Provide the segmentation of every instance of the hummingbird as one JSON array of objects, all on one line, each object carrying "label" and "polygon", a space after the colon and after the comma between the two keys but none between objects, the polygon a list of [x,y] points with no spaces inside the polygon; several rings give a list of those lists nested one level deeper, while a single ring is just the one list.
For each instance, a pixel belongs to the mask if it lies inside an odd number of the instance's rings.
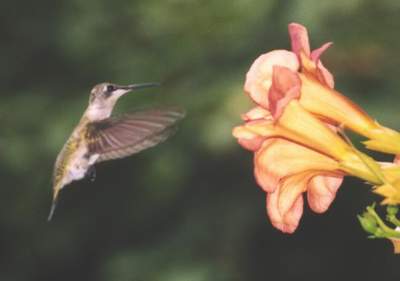
[{"label": "hummingbird", "polygon": [[53,174],[53,193],[52,204],[48,218],[49,222],[52,218],[57,204],[59,192],[70,183],[95,174],[94,165],[103,161],[126,157],[156,145],[168,138],[176,129],[176,123],[186,115],[183,110],[176,108],[161,108],[144,110],[126,114],[119,117],[111,117],[113,109],[118,99],[127,93],[139,89],[158,86],[158,83],[145,83],[123,86],[111,83],[102,83],[93,87],[90,93],[89,103],[79,122],[72,132],[56,159]]}]

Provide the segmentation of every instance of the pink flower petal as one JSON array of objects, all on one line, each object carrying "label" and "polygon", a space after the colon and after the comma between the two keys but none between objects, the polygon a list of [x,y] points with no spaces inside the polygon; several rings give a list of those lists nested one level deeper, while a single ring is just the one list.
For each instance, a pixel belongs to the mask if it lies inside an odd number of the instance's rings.
[{"label": "pink flower petal", "polygon": [[240,138],[238,139],[238,143],[244,148],[246,149],[254,152],[260,149],[265,139],[266,138],[260,137],[255,137],[250,139]]},{"label": "pink flower petal", "polygon": [[327,210],[334,199],[336,195],[336,193],[343,181],[343,176],[338,175],[336,176],[320,175],[312,178],[308,185],[307,194],[308,203],[310,207],[314,212],[318,213],[322,213]]},{"label": "pink flower petal", "polygon": [[324,44],[319,48],[312,51],[310,57],[313,62],[316,63],[320,60],[320,56],[333,44],[332,42],[328,42]]},{"label": "pink flower petal", "polygon": [[[234,137],[238,139],[239,144],[243,146],[244,148],[254,152],[260,149],[261,146],[265,139],[265,137],[260,136],[256,134],[250,130],[247,129],[245,125],[243,126],[238,126],[233,129],[232,133]],[[260,121],[258,121],[250,121],[246,124],[256,123]]]},{"label": "pink flower petal", "polygon": [[246,76],[246,80],[244,86],[244,90],[253,100],[255,102],[266,109],[270,108],[269,107],[268,98],[268,92],[272,83],[273,66],[277,65],[284,66],[296,72],[299,68],[299,62],[296,55],[290,51],[284,50],[275,50],[262,55],[255,60],[249,70]]},{"label": "pink flower petal", "polygon": [[267,110],[261,107],[257,106],[241,116],[244,121],[250,121],[260,119],[272,120],[272,118],[271,113]]},{"label": "pink flower petal", "polygon": [[284,219],[285,226],[285,230],[284,232],[288,233],[292,233],[296,230],[298,226],[303,213],[303,207],[304,203],[302,195],[300,195],[296,200],[289,211],[285,214]]},{"label": "pink flower petal", "polygon": [[312,61],[316,64],[317,68],[317,77],[319,81],[325,84],[330,88],[334,88],[334,81],[333,76],[325,67],[320,60],[320,57],[324,51],[325,52],[333,43],[332,42],[328,42],[328,43],[323,44],[320,48],[313,50],[310,57]]},{"label": "pink flower petal", "polygon": [[274,66],[273,70],[273,74],[272,85],[269,92],[269,108],[271,113],[276,121],[282,113],[285,107],[292,99],[296,99],[300,97],[301,85],[301,81],[297,73],[292,71],[286,67],[278,66]]},{"label": "pink flower petal", "polygon": [[[302,61],[302,65],[307,67],[307,63],[304,61],[304,55],[314,63],[316,67],[312,74],[321,82],[332,88],[334,87],[334,80],[332,75],[323,65],[320,61],[320,57],[332,44],[332,42],[325,43],[321,47],[310,52],[309,38],[308,36],[307,29],[303,26],[294,22],[289,25],[289,34],[291,39],[292,51],[298,56],[300,61]],[[301,53],[305,54],[301,56]]]},{"label": "pink flower petal", "polygon": [[303,52],[308,56],[310,55],[310,47],[308,35],[307,30],[305,27],[297,23],[293,23],[289,24],[289,33],[291,40],[291,44],[293,52],[300,57],[300,53]]},{"label": "pink flower petal", "polygon": [[300,219],[303,213],[303,199],[300,195],[293,204],[291,209],[283,215],[279,212],[278,206],[279,194],[279,188],[272,193],[268,193],[266,199],[266,203],[267,213],[272,225],[279,230],[285,233],[293,233],[297,228],[299,224]]},{"label": "pink flower petal", "polygon": [[327,68],[323,65],[321,61],[318,61],[317,65],[318,71],[318,80],[325,84],[327,86],[332,89],[334,88],[334,80],[333,76]]},{"label": "pink flower petal", "polygon": [[280,191],[279,195],[278,204],[278,209],[281,215],[284,216],[292,209],[294,204],[297,200],[298,197],[302,197],[302,193],[306,191],[308,183],[313,176],[314,171],[307,171],[305,172],[296,174],[286,178],[280,183],[279,191]]}]

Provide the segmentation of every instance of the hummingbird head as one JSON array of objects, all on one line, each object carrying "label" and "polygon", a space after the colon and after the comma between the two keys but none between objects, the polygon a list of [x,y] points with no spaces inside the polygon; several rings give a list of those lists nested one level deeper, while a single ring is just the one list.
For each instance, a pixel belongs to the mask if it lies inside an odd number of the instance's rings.
[{"label": "hummingbird head", "polygon": [[125,86],[115,84],[106,82],[107,83],[102,83],[95,86],[93,88],[91,91],[87,113],[87,115],[92,121],[104,119],[109,117],[118,99],[123,95],[134,90],[143,88],[159,86],[159,83],[147,83],[133,84]]}]

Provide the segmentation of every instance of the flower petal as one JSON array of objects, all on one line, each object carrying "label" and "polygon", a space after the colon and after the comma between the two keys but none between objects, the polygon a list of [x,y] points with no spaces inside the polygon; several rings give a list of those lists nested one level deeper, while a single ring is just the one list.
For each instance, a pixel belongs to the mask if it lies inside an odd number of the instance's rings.
[{"label": "flower petal", "polygon": [[250,121],[260,119],[272,120],[272,118],[271,113],[267,110],[259,106],[257,106],[241,116],[244,121]]},{"label": "flower petal", "polygon": [[308,34],[307,30],[304,26],[297,23],[293,23],[289,24],[289,33],[291,40],[291,44],[293,52],[299,56],[301,52],[305,53],[308,57],[310,54],[310,47]]},{"label": "flower petal", "polygon": [[240,138],[238,139],[238,143],[244,148],[251,151],[255,151],[259,150],[263,143],[265,139],[262,137],[257,136],[250,139]]},{"label": "flower petal", "polygon": [[315,172],[311,171],[307,171],[305,172],[296,174],[292,176],[286,178],[281,182],[279,190],[278,209],[281,215],[285,217],[290,211],[293,207],[298,197],[301,197],[303,192],[307,190],[308,183],[313,176]]},{"label": "flower petal", "polygon": [[298,196],[295,202],[293,202],[291,209],[283,215],[279,212],[278,203],[280,193],[279,188],[272,193],[268,193],[266,199],[266,203],[267,213],[272,225],[276,228],[285,233],[293,233],[297,228],[301,217],[303,213],[303,200],[302,196]]},{"label": "flower petal", "polygon": [[289,51],[285,50],[274,50],[258,57],[253,63],[248,72],[246,76],[246,80],[244,86],[244,91],[252,98],[254,102],[267,109],[269,105],[268,102],[268,92],[271,85],[272,81],[273,66],[277,65],[284,66],[296,72],[299,68],[299,62],[295,54]]},{"label": "flower petal", "polygon": [[323,65],[321,61],[317,61],[317,66],[319,74],[319,78],[317,78],[327,86],[332,89],[334,88],[334,80],[333,76],[325,66]]},{"label": "flower petal", "polygon": [[398,191],[400,186],[400,182],[397,181],[397,185],[395,181],[393,184],[389,183],[387,184],[383,184],[379,186],[376,186],[373,190],[373,192],[378,194],[384,197],[384,200],[380,203],[383,205],[387,204],[390,205],[395,205],[400,204],[400,198],[399,193]]},{"label": "flower petal", "polygon": [[255,153],[254,162],[254,173],[257,183],[263,190],[267,192],[271,192],[275,190],[277,186],[280,179],[279,173],[270,172],[269,169],[271,167],[276,165],[271,163],[269,158],[273,158],[273,152],[271,157],[268,156],[270,155],[265,153],[269,151],[269,147],[273,147],[273,145],[278,139],[271,138],[264,141],[262,148]]},{"label": "flower petal", "polygon": [[344,159],[354,152],[350,151],[349,146],[343,139],[334,132],[324,123],[318,119],[308,111],[296,100],[291,100],[286,107],[279,119],[277,120],[276,127],[285,129],[288,132],[292,133],[290,137],[291,140],[301,143],[327,155],[339,160]]},{"label": "flower petal", "polygon": [[331,42],[325,43],[321,47],[310,52],[310,47],[308,34],[307,29],[303,26],[294,22],[289,25],[289,33],[291,40],[292,50],[298,57],[301,62],[302,67],[304,72],[312,75],[316,78],[321,82],[325,84],[331,88],[334,86],[332,74],[320,63],[320,57],[332,44]]},{"label": "flower petal", "polygon": [[324,51],[325,52],[333,43],[332,42],[328,42],[323,45],[319,48],[312,51],[310,58],[314,62],[316,66],[316,70],[314,74],[319,81],[327,86],[332,89],[334,88],[334,80],[333,76],[329,71],[322,63],[320,60],[320,57]]},{"label": "flower petal", "polygon": [[269,108],[271,113],[275,120],[281,115],[286,105],[292,100],[300,97],[301,81],[297,73],[292,71],[286,67],[278,66],[274,66],[273,70],[273,74],[272,83],[269,93]]},{"label": "flower petal", "polygon": [[332,42],[328,42],[324,44],[319,48],[312,51],[310,57],[312,61],[316,64],[320,60],[320,56],[333,44]]},{"label": "flower petal", "polygon": [[[297,174],[284,179],[275,190],[275,191],[267,195],[267,212],[272,224],[278,229],[287,233],[293,233],[296,229],[303,212],[303,200],[302,193],[307,190],[309,198],[309,202],[312,209],[320,214],[328,208],[335,196],[336,192],[342,181],[342,177],[338,176],[315,175],[315,171],[308,171]],[[310,201],[310,195],[312,199]]]},{"label": "flower petal", "polygon": [[327,87],[319,82],[304,75],[300,74],[301,82],[302,82],[300,104],[308,111],[318,116],[328,119],[337,124],[341,124],[350,129],[360,134],[368,137],[373,136],[373,133],[379,130],[379,124],[366,113],[362,108],[340,93]]},{"label": "flower petal", "polygon": [[318,170],[329,171],[336,171],[338,168],[338,163],[331,158],[306,147],[284,139],[278,138],[270,138],[265,141],[260,149],[255,154],[254,164],[255,166],[255,175],[257,182],[266,192],[270,192],[274,191],[282,179],[289,176],[306,171],[314,171]]},{"label": "flower petal", "polygon": [[319,175],[314,177],[310,181],[308,185],[307,194],[308,203],[310,207],[314,212],[318,213],[322,213],[327,210],[334,199],[336,195],[336,193],[343,181],[343,175]]},{"label": "flower petal", "polygon": [[232,135],[237,138],[240,145],[246,149],[252,151],[257,151],[261,146],[265,138],[265,137],[260,136],[249,130],[244,126],[238,126],[233,129]]}]

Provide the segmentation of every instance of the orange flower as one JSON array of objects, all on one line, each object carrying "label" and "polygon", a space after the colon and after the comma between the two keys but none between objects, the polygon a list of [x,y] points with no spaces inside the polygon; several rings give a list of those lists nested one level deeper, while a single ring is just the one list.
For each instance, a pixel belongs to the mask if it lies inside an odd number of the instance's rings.
[{"label": "orange flower", "polygon": [[380,125],[357,105],[341,94],[333,89],[334,81],[332,76],[319,59],[321,55],[332,43],[327,43],[318,49],[310,51],[307,29],[299,24],[293,23],[289,27],[292,47],[292,51],[282,50],[271,51],[257,58],[247,73],[244,90],[256,103],[272,113],[274,119],[278,119],[284,108],[292,99],[297,99],[302,107],[320,119],[329,123],[346,127],[368,138],[365,144],[367,148],[384,152],[398,154],[400,153],[400,133]]},{"label": "orange flower", "polygon": [[255,175],[258,183],[267,193],[267,213],[273,225],[278,229],[287,233],[291,233],[295,231],[299,223],[303,210],[303,193],[307,191],[308,202],[312,210],[318,213],[326,211],[335,197],[336,192],[341,184],[344,174],[340,172],[338,162],[322,154],[300,145],[283,139],[273,138],[264,142],[262,148],[255,153]]},{"label": "orange flower", "polygon": [[332,43],[327,43],[315,51],[310,50],[307,31],[303,26],[293,23],[288,26],[291,39],[292,51],[276,50],[265,54],[256,59],[247,74],[243,90],[259,105],[241,117],[246,123],[233,129],[233,134],[241,145],[254,153],[254,171],[257,182],[267,194],[267,213],[273,225],[283,232],[291,233],[296,230],[303,211],[303,193],[307,193],[308,202],[312,210],[318,213],[326,211],[333,200],[338,189],[342,182],[344,175],[356,176],[376,186],[374,191],[386,197],[384,203],[400,202],[400,169],[387,168],[377,163],[367,155],[357,150],[338,133],[339,126],[344,126],[368,138],[367,147],[386,152],[400,152],[400,134],[380,125],[349,99],[333,89],[334,83],[332,75],[323,65],[319,58]]},{"label": "orange flower", "polygon": [[327,70],[319,59],[323,52],[329,48],[332,44],[331,42],[325,43],[319,48],[311,52],[310,47],[308,34],[307,29],[303,26],[294,22],[289,25],[289,33],[291,40],[292,51],[297,55],[301,63],[303,73],[307,73],[326,86],[330,88],[334,88],[334,80],[332,74]]},{"label": "orange flower", "polygon": [[322,54],[332,43],[327,43],[318,49],[310,52],[310,48],[307,31],[302,25],[295,23],[289,24],[289,30],[292,46],[292,51],[282,50],[275,50],[259,56],[254,62],[247,73],[244,88],[245,92],[258,104],[267,109],[269,108],[269,99],[268,95],[272,82],[273,70],[274,66],[280,66],[285,67],[294,72],[298,72],[302,69],[309,74],[312,75],[322,83],[332,88],[334,84],[333,76],[323,65],[319,58]]},{"label": "orange flower", "polygon": [[[319,213],[326,211],[335,197],[336,192],[342,181],[344,174],[340,169],[339,161],[334,158],[288,139],[296,137],[273,121],[269,112],[258,106],[241,117],[246,121],[245,125],[236,127],[233,132],[242,146],[255,152],[254,163],[254,169],[257,182],[267,194],[267,213],[273,225],[278,229],[287,233],[293,233],[298,226],[303,210],[303,193],[307,191],[308,202],[312,210]],[[300,135],[297,139],[301,142]]]},{"label": "orange flower", "polygon": [[297,71],[300,65],[297,58],[295,54],[289,51],[283,50],[275,50],[262,55],[256,59],[250,68],[246,76],[246,80],[244,86],[245,91],[253,100],[255,102],[266,109],[269,109],[269,101],[268,94],[272,83],[273,67],[277,65],[286,67],[293,71]]},{"label": "orange flower", "polygon": [[374,184],[379,185],[383,183],[380,177],[378,176],[380,168],[370,157],[357,150],[341,138],[336,132],[335,127],[330,126],[322,122],[310,113],[305,110],[296,100],[292,100],[287,105],[278,120],[271,120],[271,118],[263,118],[247,121],[244,125],[234,128],[233,135],[238,139],[241,144],[246,143],[249,147],[249,144],[258,143],[250,150],[257,151],[260,147],[260,143],[271,138],[282,138],[306,147],[333,159],[339,163],[342,172],[358,177]]},{"label": "orange flower", "polygon": [[[265,137],[259,135],[247,130],[242,130],[241,135],[238,139],[239,144],[240,144],[245,148],[251,151],[256,151],[260,148],[262,144],[265,139]],[[247,122],[252,123],[253,120],[265,120],[272,123],[272,117],[270,112],[260,107],[256,107],[246,113],[242,115],[242,119]],[[239,127],[236,129],[240,130]]]},{"label": "orange flower", "polygon": [[365,163],[368,159],[361,159],[354,149],[337,135],[335,130],[321,122],[301,107],[296,100],[291,100],[278,120],[273,120],[269,112],[264,109],[257,107],[241,117],[247,122],[241,126],[234,128],[233,134],[242,146],[255,152],[254,163],[254,169],[257,182],[267,194],[267,212],[272,224],[283,232],[292,233],[297,227],[302,214],[303,206],[302,193],[307,192],[308,201],[312,210],[319,213],[326,211],[335,197],[336,192],[342,181],[344,175],[348,174],[357,176],[373,183],[380,184],[380,179]]}]

